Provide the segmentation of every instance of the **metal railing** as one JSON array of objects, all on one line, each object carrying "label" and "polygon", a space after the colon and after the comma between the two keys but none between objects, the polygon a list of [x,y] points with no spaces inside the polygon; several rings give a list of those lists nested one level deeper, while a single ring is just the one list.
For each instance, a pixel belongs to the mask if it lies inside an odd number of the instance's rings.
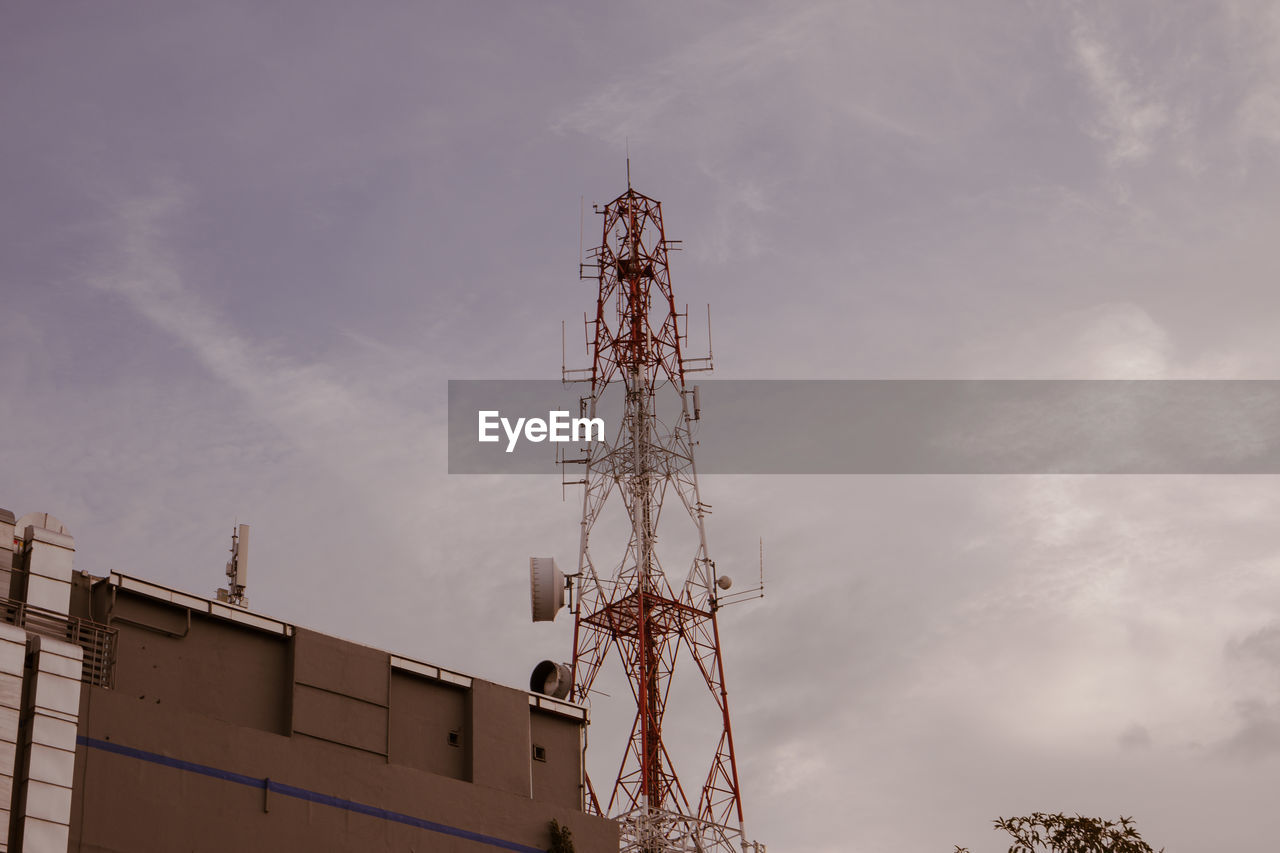
[{"label": "metal railing", "polygon": [[81,682],[86,684],[108,688],[114,687],[114,668],[117,646],[118,630],[87,619],[67,615],[6,598],[0,598],[0,620],[31,632],[78,645],[83,651]]}]

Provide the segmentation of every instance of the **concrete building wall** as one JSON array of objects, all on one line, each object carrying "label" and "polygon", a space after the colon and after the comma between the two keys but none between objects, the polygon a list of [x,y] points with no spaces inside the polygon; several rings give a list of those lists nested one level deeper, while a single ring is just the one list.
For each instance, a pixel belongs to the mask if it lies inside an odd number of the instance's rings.
[{"label": "concrete building wall", "polygon": [[52,517],[37,513],[19,520],[0,509],[0,586],[21,597],[35,589],[42,604],[0,597],[0,852],[298,850],[545,851],[552,818],[571,829],[580,852],[617,850],[617,825],[582,812],[583,709],[282,623],[258,614],[120,575],[98,580],[71,569],[74,541]]},{"label": "concrete building wall", "polygon": [[72,792],[81,693],[82,651],[78,646],[56,639],[33,634],[29,639],[24,681],[23,703],[15,768],[9,840],[10,849],[37,852],[67,850],[70,829]]},{"label": "concrete building wall", "polygon": [[292,738],[235,726],[203,716],[138,702],[120,691],[86,690],[86,724],[79,759],[71,850],[100,851],[350,850],[355,851],[544,851],[549,845],[547,823],[553,817],[572,829],[579,852],[617,850],[616,825],[569,808],[385,761],[370,753],[308,738]]},{"label": "concrete building wall", "polygon": [[440,682],[402,671],[392,671],[390,689],[390,761],[453,779],[471,781],[470,759],[471,742],[468,691],[456,685]]},{"label": "concrete building wall", "polygon": [[7,851],[11,817],[21,716],[28,636],[24,630],[7,624],[0,624],[0,851]]},{"label": "concrete building wall", "polygon": [[0,596],[10,598],[10,581],[14,565],[15,529],[16,518],[12,511],[0,507]]},{"label": "concrete building wall", "polygon": [[532,779],[532,794],[537,799],[567,807],[576,807],[581,801],[582,770],[581,759],[583,748],[581,726],[574,721],[559,715],[533,709],[531,713]]},{"label": "concrete building wall", "polygon": [[116,689],[125,690],[140,701],[195,711],[233,724],[284,734],[290,731],[289,708],[291,680],[289,673],[290,644],[287,638],[253,630],[113,588],[109,584],[99,583],[93,620],[117,628]]},{"label": "concrete building wall", "polygon": [[362,750],[385,757],[388,753],[388,724],[390,657],[388,653],[346,642],[303,629],[296,629],[292,639],[292,733]]},{"label": "concrete building wall", "polygon": [[[553,817],[573,830],[581,851],[617,849],[615,824],[582,813],[582,720],[533,706],[529,693],[466,677],[448,681],[397,668],[388,653],[289,625],[289,634],[233,623],[102,580],[93,590],[93,617],[119,630],[115,690],[87,689],[82,712],[79,777],[71,850],[171,850],[282,849],[404,850],[545,850],[549,843],[547,824]],[[127,798],[112,780],[129,778]]]}]

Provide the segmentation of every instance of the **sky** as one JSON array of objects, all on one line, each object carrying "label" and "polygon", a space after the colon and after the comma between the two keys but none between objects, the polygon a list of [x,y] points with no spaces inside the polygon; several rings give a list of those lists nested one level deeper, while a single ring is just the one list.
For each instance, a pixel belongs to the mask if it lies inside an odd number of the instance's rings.
[{"label": "sky", "polygon": [[[447,474],[445,435],[448,379],[557,379],[566,320],[570,366],[585,364],[578,319],[595,304],[595,282],[578,280],[579,251],[599,239],[591,209],[624,191],[628,150],[634,187],[663,203],[677,301],[711,306],[717,377],[740,379],[1280,379],[1275,235],[1280,233],[1280,11],[1272,2],[776,2],[524,3],[8,2],[0,14],[0,507],[56,514],[77,539],[77,569],[125,572],[206,596],[221,585],[232,525],[253,525],[248,597],[255,611],[517,687],[539,659],[571,656],[571,626],[528,622],[527,557],[539,553],[574,564],[581,497],[552,477]],[[748,835],[791,853],[1004,850],[992,820],[1039,810],[1132,818],[1152,845],[1183,853],[1270,849],[1280,828],[1273,800],[1280,769],[1280,488],[1276,476],[721,476],[703,477],[711,556],[742,584],[757,576],[763,538],[766,596],[722,611],[721,628]],[[621,751],[617,693],[594,700],[589,765],[597,782],[610,780]],[[699,781],[710,757],[679,755],[681,775]]]}]

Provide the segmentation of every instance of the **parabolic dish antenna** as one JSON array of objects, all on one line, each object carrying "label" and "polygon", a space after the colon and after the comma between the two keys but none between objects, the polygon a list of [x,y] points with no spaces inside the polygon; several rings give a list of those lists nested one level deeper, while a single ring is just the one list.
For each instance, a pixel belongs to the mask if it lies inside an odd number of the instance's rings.
[{"label": "parabolic dish antenna", "polygon": [[563,606],[564,576],[556,565],[553,557],[530,557],[531,598],[532,620],[536,622],[545,621],[553,621],[559,609]]}]

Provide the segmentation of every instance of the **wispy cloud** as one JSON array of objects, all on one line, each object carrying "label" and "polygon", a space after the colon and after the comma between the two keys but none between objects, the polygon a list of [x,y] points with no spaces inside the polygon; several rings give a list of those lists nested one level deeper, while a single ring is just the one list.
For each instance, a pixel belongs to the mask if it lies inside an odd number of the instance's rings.
[{"label": "wispy cloud", "polygon": [[255,416],[272,425],[296,447],[354,484],[366,482],[369,466],[384,459],[388,447],[424,446],[427,430],[414,413],[392,409],[381,401],[359,393],[324,364],[302,363],[242,334],[234,321],[211,307],[185,282],[181,258],[173,246],[171,232],[181,220],[186,203],[182,187],[170,183],[156,192],[124,200],[112,225],[116,238],[118,261],[104,274],[91,276],[87,282],[97,290],[122,298],[136,313],[175,340],[216,379],[238,392]]},{"label": "wispy cloud", "polygon": [[[718,93],[747,79],[765,77],[776,64],[794,59],[803,49],[814,26],[828,13],[823,7],[762,13],[728,25],[692,42],[681,44],[675,51],[657,57],[640,68],[630,70],[596,90],[552,123],[557,131],[578,131],[621,147],[625,139],[646,139],[663,133],[663,112],[681,99],[699,91]],[[718,105],[722,101],[707,99]]]},{"label": "wispy cloud", "polygon": [[1106,146],[1107,161],[1113,165],[1143,162],[1149,158],[1157,141],[1157,136],[1170,123],[1170,106],[1153,87],[1144,84],[1131,66],[1126,68],[1125,57],[1106,39],[1100,29],[1078,14],[1071,35],[1075,59],[1084,74],[1098,105],[1098,113],[1092,129],[1093,135]]},{"label": "wispy cloud", "polygon": [[1228,10],[1241,35],[1242,46],[1251,46],[1242,59],[1250,73],[1250,85],[1240,104],[1236,118],[1238,129],[1245,140],[1258,139],[1274,144],[1280,144],[1280,6],[1266,0],[1239,0],[1228,6]]}]

